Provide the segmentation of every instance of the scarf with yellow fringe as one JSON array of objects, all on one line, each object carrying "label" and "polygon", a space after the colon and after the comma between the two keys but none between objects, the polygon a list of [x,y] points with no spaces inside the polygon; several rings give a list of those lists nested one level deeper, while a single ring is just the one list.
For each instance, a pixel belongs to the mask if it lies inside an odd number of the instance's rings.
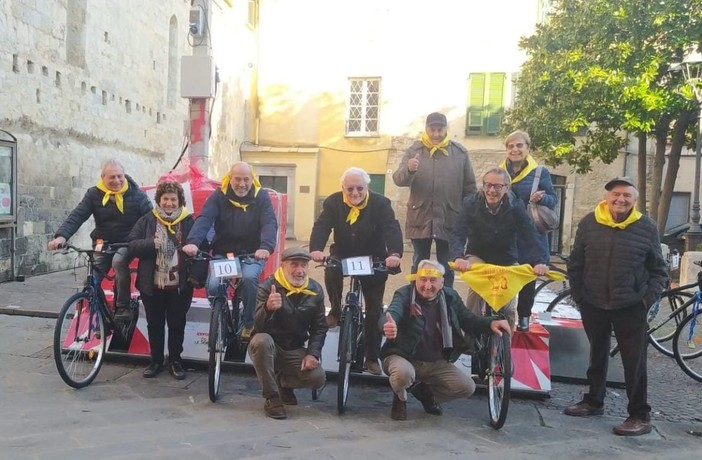
[{"label": "scarf with yellow fringe", "polygon": [[[538,164],[531,155],[527,155],[525,159],[527,163],[517,176],[511,179],[512,184],[516,183],[524,179],[529,173],[537,168]],[[498,166],[508,172],[511,177],[512,173],[507,165],[508,160],[506,159]]]},{"label": "scarf with yellow fringe", "polygon": [[109,200],[110,196],[113,195],[115,196],[115,204],[118,210],[124,215],[124,199],[123,195],[128,189],[129,184],[126,178],[123,185],[118,192],[113,191],[108,189],[101,178],[97,183],[96,187],[104,193],[102,201],[102,205],[105,206]]},{"label": "scarf with yellow fringe", "polygon": [[443,140],[438,144],[433,144],[429,136],[426,131],[422,133],[421,140],[422,144],[429,149],[429,154],[431,158],[437,150],[442,152],[444,155],[448,156],[448,151],[446,147],[448,146],[450,142],[448,133]]},{"label": "scarf with yellow fringe", "polygon": [[596,207],[594,212],[596,220],[600,224],[614,228],[624,229],[631,224],[637,221],[642,217],[642,213],[635,209],[633,209],[627,218],[621,222],[615,222],[610,212],[606,201],[602,200]]},{"label": "scarf with yellow fringe", "polygon": [[298,287],[293,286],[286,278],[283,271],[283,267],[279,267],[274,273],[274,278],[287,292],[286,296],[288,297],[295,294],[317,295],[317,293],[311,290],[307,289],[309,282],[309,277],[306,278],[302,286]]},{"label": "scarf with yellow fringe", "polygon": [[370,195],[370,191],[367,191],[366,197],[363,202],[359,205],[354,205],[347,199],[346,195],[342,191],[343,203],[350,207],[350,210],[347,216],[346,222],[349,222],[351,226],[355,223],[360,215],[360,211],[366,207],[368,203]]},{"label": "scarf with yellow fringe", "polygon": [[[242,209],[245,213],[250,203],[244,204],[238,201],[232,199],[227,195],[231,179],[229,171],[222,179],[221,189],[222,193],[226,196],[231,204],[236,207]],[[254,190],[253,196],[256,197],[261,189],[262,188],[260,182],[255,173],[253,167],[251,167],[252,179]]]}]

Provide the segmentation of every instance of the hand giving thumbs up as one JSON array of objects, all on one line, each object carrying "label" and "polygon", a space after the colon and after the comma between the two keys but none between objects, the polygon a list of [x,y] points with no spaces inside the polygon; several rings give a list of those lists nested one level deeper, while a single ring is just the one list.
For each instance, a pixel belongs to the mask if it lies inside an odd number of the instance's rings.
[{"label": "hand giving thumbs up", "polygon": [[282,298],[281,294],[276,291],[276,286],[271,284],[271,289],[266,305],[266,309],[270,311],[274,311],[282,307]]},{"label": "hand giving thumbs up", "polygon": [[388,312],[386,312],[386,322],[383,327],[383,331],[386,338],[392,340],[397,337],[397,325],[391,314]]}]

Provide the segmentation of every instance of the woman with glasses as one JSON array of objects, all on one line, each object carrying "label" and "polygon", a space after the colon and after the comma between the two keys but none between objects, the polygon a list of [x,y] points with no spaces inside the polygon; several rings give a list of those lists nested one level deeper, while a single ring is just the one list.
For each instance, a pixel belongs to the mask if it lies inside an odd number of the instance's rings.
[{"label": "woman with glasses", "polygon": [[[551,209],[555,208],[557,201],[549,171],[544,167],[540,167],[540,176],[537,189],[533,194],[532,189],[536,176],[538,164],[529,153],[531,142],[529,135],[525,132],[517,130],[508,135],[504,143],[506,150],[506,159],[499,165],[510,174],[512,193],[526,209],[528,203],[538,203]],[[536,281],[533,281],[525,286],[519,293],[517,306],[518,318],[517,330],[526,332],[529,328],[529,321],[533,305]],[[550,260],[549,238],[547,233],[536,232],[539,244],[537,248],[528,247],[525,239],[518,235],[517,242],[520,263],[529,263],[526,259],[530,253],[537,249],[542,252],[541,257],[545,260]]]}]

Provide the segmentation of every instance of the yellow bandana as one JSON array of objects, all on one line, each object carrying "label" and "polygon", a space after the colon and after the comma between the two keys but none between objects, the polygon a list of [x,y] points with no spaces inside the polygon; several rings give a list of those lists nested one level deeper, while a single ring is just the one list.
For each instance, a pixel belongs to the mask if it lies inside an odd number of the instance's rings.
[{"label": "yellow bandana", "polygon": [[407,275],[406,277],[409,282],[413,282],[420,277],[426,277],[443,278],[443,276],[439,270],[435,269],[425,268],[420,269],[414,274]]},{"label": "yellow bandana", "polygon": [[366,207],[368,203],[370,195],[370,191],[367,191],[366,197],[362,204],[356,206],[350,203],[345,195],[342,191],[343,202],[351,208],[347,217],[346,222],[348,222],[352,225],[355,223],[360,215],[360,211]]},{"label": "yellow bandana", "polygon": [[444,155],[448,156],[448,151],[446,147],[449,145],[450,141],[448,134],[446,136],[439,144],[433,144],[429,136],[426,131],[422,133],[421,140],[422,144],[429,149],[429,154],[431,158],[437,150],[442,152]]},{"label": "yellow bandana", "polygon": [[164,225],[171,234],[176,234],[172,227],[185,219],[189,214],[188,208],[183,207],[181,212],[179,216],[171,222],[166,221],[161,217],[156,209],[152,209],[152,212],[156,218],[160,223]]},{"label": "yellow bandana", "polygon": [[306,288],[308,287],[309,283],[309,278],[307,277],[305,281],[301,287],[294,287],[285,277],[282,267],[279,267],[274,273],[274,278],[284,289],[288,291],[286,295],[288,297],[295,294],[317,295],[317,293]]},{"label": "yellow bandana", "polygon": [[598,204],[595,209],[595,216],[597,223],[614,228],[623,229],[640,219],[642,217],[642,213],[633,208],[627,219],[621,222],[615,222],[610,212],[606,201],[603,201]]},{"label": "yellow bandana", "polygon": [[102,205],[105,206],[109,200],[110,195],[115,195],[115,204],[119,211],[124,214],[124,200],[123,195],[128,189],[128,182],[125,177],[124,183],[120,190],[116,192],[111,190],[107,188],[101,178],[98,182],[96,186],[98,189],[104,192],[104,195],[102,201]]},{"label": "yellow bandana", "polygon": [[[492,309],[497,312],[511,300],[527,284],[537,278],[533,269],[529,264],[509,266],[500,266],[489,264],[476,264],[471,265],[470,271],[459,272],[459,277],[474,291],[483,298]],[[551,271],[545,276],[551,279],[558,280],[566,279],[562,273]],[[455,269],[453,262],[449,262],[450,267]]]},{"label": "yellow bandana", "polygon": [[[530,172],[536,169],[538,165],[531,155],[527,155],[526,158],[527,163],[525,167],[521,170],[519,174],[511,180],[512,185],[513,184],[518,182],[525,178]],[[499,166],[502,169],[509,172],[507,168],[507,161],[505,158]]]},{"label": "yellow bandana", "polygon": [[[252,181],[254,189],[254,197],[256,197],[261,189],[261,185],[259,180],[256,175],[253,167],[251,167],[252,177]],[[221,190],[224,195],[227,196],[227,190],[230,184],[230,171],[222,179]],[[234,206],[241,209],[245,212],[247,211],[247,207],[251,204],[242,204],[237,201],[229,199],[230,203]]]}]

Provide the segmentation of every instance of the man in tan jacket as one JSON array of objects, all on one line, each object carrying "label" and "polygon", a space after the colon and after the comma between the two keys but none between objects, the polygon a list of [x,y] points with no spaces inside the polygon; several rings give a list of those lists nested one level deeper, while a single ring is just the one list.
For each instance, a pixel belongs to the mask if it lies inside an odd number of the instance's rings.
[{"label": "man in tan jacket", "polygon": [[447,120],[445,115],[435,112],[428,115],[422,136],[409,147],[392,177],[397,186],[411,188],[407,208],[405,236],[412,241],[414,251],[412,273],[416,272],[419,261],[430,258],[432,239],[436,246],[436,258],[445,267],[444,284],[449,287],[453,287],[454,273],[448,266],[449,252],[449,236],[461,206],[464,197],[476,191],[476,183],[473,169],[466,148],[460,144],[449,139],[447,132]]}]

